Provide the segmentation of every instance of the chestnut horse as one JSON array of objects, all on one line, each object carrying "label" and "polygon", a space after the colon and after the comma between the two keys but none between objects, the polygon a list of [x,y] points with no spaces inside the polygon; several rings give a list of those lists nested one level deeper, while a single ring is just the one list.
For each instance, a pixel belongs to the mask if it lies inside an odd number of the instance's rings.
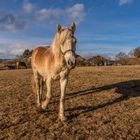
[{"label": "chestnut horse", "polygon": [[[63,121],[67,120],[64,114],[64,108],[65,92],[68,79],[68,77],[70,70],[74,68],[76,64],[75,52],[76,48],[76,38],[74,37],[74,33],[76,29],[76,26],[74,22],[70,28],[67,28],[60,25],[57,26],[57,31],[51,46],[48,46],[44,47],[40,46],[35,49],[32,54],[32,59],[31,63],[32,63],[33,76],[35,84],[37,97],[37,103],[38,107],[42,107],[42,109],[46,109],[48,106],[49,102],[51,98],[51,88],[52,80],[54,80],[58,78],[60,78],[60,84],[61,92],[60,103],[59,118],[62,122]],[[46,97],[45,101],[41,101],[41,98],[43,87],[42,83],[45,82],[47,87],[47,90]]]}]

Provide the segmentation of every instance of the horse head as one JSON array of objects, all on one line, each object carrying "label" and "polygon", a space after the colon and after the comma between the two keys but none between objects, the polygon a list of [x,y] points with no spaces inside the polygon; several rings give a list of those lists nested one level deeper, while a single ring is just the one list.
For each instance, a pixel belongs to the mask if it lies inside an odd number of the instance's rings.
[{"label": "horse head", "polygon": [[76,27],[75,23],[73,23],[70,28],[63,27],[60,25],[57,26],[57,33],[59,37],[60,49],[63,56],[68,67],[69,69],[70,67],[70,69],[75,67],[76,63],[75,53],[76,49],[76,45],[77,41],[75,36],[74,35],[75,29],[76,31]]}]

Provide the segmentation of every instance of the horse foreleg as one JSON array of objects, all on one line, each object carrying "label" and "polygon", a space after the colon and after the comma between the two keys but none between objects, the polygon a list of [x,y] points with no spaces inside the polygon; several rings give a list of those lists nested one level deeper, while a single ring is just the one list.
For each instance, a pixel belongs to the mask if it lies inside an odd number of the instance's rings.
[{"label": "horse foreleg", "polygon": [[47,89],[46,100],[42,102],[42,109],[44,109],[45,110],[48,106],[49,102],[51,98],[51,83],[52,79],[51,78],[47,78],[45,82],[46,82]]},{"label": "horse foreleg", "polygon": [[61,121],[65,121],[66,119],[64,112],[64,108],[65,96],[66,87],[68,79],[67,77],[63,77],[63,75],[60,79],[60,85],[61,91],[60,104],[59,117],[59,118]]}]

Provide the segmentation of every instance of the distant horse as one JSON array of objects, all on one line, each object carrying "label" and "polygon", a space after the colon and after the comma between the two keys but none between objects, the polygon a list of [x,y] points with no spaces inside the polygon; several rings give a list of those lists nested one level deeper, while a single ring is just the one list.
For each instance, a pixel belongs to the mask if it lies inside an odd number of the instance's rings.
[{"label": "distant horse", "polygon": [[16,64],[16,68],[18,69],[22,67],[26,68],[27,70],[27,66],[25,62],[23,62],[17,61]]},{"label": "distant horse", "polygon": [[[71,27],[72,28],[67,28],[60,25],[57,26],[57,31],[51,46],[43,47],[42,46],[38,47],[33,51],[32,55],[32,59],[31,61],[33,73],[33,77],[36,87],[37,99],[37,103],[38,107],[42,106],[42,109],[46,109],[48,106],[49,102],[51,98],[51,86],[52,80],[54,80],[58,78],[60,78],[60,86],[61,90],[60,105],[59,118],[62,122],[63,121],[67,120],[64,114],[64,108],[65,92],[68,79],[68,77],[70,70],[74,68],[76,63],[75,55],[76,45],[76,38],[74,37],[74,33],[76,29],[76,26],[74,22]],[[42,83],[45,82],[47,87],[46,101],[41,101],[42,90]]]}]

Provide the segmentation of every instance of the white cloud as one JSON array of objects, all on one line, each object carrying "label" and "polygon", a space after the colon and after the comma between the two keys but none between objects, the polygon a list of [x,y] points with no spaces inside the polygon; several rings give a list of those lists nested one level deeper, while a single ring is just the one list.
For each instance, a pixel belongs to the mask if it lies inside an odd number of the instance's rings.
[{"label": "white cloud", "polygon": [[121,6],[125,4],[129,4],[133,2],[133,0],[119,0],[119,6]]},{"label": "white cloud", "polygon": [[0,49],[0,55],[2,55],[6,53],[5,49]]},{"label": "white cloud", "polygon": [[104,57],[110,59],[108,58],[114,59],[116,54],[116,53],[111,52],[113,53],[97,53],[89,51],[85,51],[87,52],[79,52],[78,54],[82,56],[87,59],[88,59],[94,56],[99,55],[103,56]]},{"label": "white cloud", "polygon": [[77,23],[78,25],[82,20],[83,22],[85,14],[84,11],[84,5],[82,4],[75,4],[75,5],[71,7],[66,9],[66,15],[68,20],[72,22],[73,21]]},{"label": "white cloud", "polygon": [[34,7],[34,5],[28,1],[26,0],[23,2],[23,4],[22,8],[25,13],[31,13],[33,11]]},{"label": "white cloud", "polygon": [[0,15],[0,30],[5,31],[9,31],[13,32],[24,29],[25,27],[25,23],[16,17],[15,15],[11,14],[7,14],[3,15]]},{"label": "white cloud", "polygon": [[47,45],[51,44],[52,38],[47,37],[49,38],[43,37],[45,38],[39,37],[32,37],[27,39],[23,38],[25,39],[21,39],[14,37],[15,36],[8,38],[10,37],[1,36],[0,34],[0,59],[3,58],[12,58],[18,56],[16,55],[21,55],[25,49],[27,49],[31,50],[37,47],[38,46],[42,45],[43,46],[47,44],[49,44]]},{"label": "white cloud", "polygon": [[29,43],[24,43],[26,42],[22,43],[14,43],[9,45],[10,52],[9,50],[10,55],[14,56],[22,54],[24,50],[28,48],[28,49],[32,50],[30,49],[33,49],[33,46]]},{"label": "white cloud", "polygon": [[60,18],[61,13],[62,15],[62,10],[60,9],[49,9],[43,8],[45,9],[42,9],[36,12],[33,18],[38,21],[45,21],[45,20],[49,21],[49,22],[57,19]]},{"label": "white cloud", "polygon": [[135,47],[132,45],[126,45],[120,44],[122,45],[117,44],[103,43],[84,43],[79,46],[77,46],[77,53],[87,58],[88,58],[94,55],[101,55],[107,57],[107,56],[111,58],[113,58],[116,54],[120,52],[124,52],[127,53],[131,51],[129,50],[131,50]]},{"label": "white cloud", "polygon": [[16,31],[20,30],[20,26],[23,26],[21,25],[12,24],[8,25],[4,25],[0,27],[0,30],[8,31],[12,32],[16,32]]},{"label": "white cloud", "polygon": [[76,4],[71,7],[65,8],[67,9],[62,9],[58,8],[50,9],[45,8],[41,9],[38,11],[36,11],[33,17],[34,20],[39,21],[47,21],[48,23],[52,23],[58,20],[65,20],[69,22],[76,22],[78,25],[82,20],[83,22],[85,14],[84,9],[84,4],[76,3],[78,4]]},{"label": "white cloud", "polygon": [[28,48],[29,49],[33,49],[33,46],[31,44],[27,43],[19,42],[21,43],[0,43],[0,53],[3,59],[4,58],[13,58],[17,56],[17,55],[21,55],[22,54],[24,50]]},{"label": "white cloud", "polygon": [[[8,46],[10,50],[9,49],[9,54],[13,56],[17,56],[16,55],[22,54],[22,53],[25,49],[23,45],[23,44],[17,43],[13,44],[12,44]],[[26,44],[24,44],[24,45],[25,45]]]}]

